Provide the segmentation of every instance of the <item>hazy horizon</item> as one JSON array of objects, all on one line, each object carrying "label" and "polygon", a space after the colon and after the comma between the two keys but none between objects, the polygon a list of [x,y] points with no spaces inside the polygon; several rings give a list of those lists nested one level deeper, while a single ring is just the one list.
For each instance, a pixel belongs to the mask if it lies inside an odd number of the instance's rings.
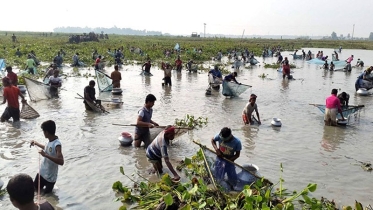
[{"label": "hazy horizon", "polygon": [[[371,22],[373,15],[370,10],[371,0],[361,0],[354,4],[345,0],[334,0],[326,1],[316,0],[309,2],[294,0],[286,0],[281,2],[272,0],[250,2],[242,0],[238,0],[233,3],[208,2],[193,0],[177,4],[172,0],[118,2],[111,0],[98,4],[94,2],[89,3],[78,1],[67,0],[58,3],[58,8],[53,9],[53,2],[45,0],[34,0],[32,4],[23,0],[19,1],[2,1],[3,8],[18,8],[2,10],[2,16],[12,18],[12,21],[3,21],[0,30],[5,31],[37,31],[52,32],[55,27],[69,27],[110,28],[115,26],[119,28],[128,28],[139,30],[159,31],[173,35],[190,35],[193,31],[203,35],[205,29],[207,34],[219,34],[241,36],[242,34],[262,36],[266,35],[291,36],[330,36],[333,31],[337,33],[337,36],[350,34],[356,37],[368,37],[373,28]],[[25,18],[13,18],[18,14],[23,14]],[[20,7],[20,3],[26,6]]]}]

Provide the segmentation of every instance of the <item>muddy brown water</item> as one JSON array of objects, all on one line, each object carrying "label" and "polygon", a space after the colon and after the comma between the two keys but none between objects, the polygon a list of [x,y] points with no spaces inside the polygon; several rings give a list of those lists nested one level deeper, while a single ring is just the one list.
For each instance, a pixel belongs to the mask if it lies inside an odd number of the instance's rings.
[{"label": "muddy brown water", "polygon": [[[212,96],[206,96],[207,76],[206,72],[192,73],[183,72],[179,73],[173,72],[171,88],[162,87],[163,71],[152,69],[153,77],[140,77],[140,67],[135,65],[125,66],[121,71],[123,79],[121,83],[124,92],[120,98],[124,103],[121,108],[109,109],[110,114],[98,114],[85,111],[82,100],[75,98],[77,93],[81,94],[91,78],[80,78],[68,77],[63,80],[64,90],[59,93],[61,98],[30,103],[40,114],[39,118],[32,120],[22,120],[20,130],[8,124],[0,124],[0,177],[5,183],[15,174],[22,172],[34,177],[38,171],[39,156],[36,149],[28,147],[30,139],[45,142],[40,126],[43,121],[51,119],[57,122],[57,133],[62,143],[62,149],[66,164],[60,168],[57,183],[58,189],[52,194],[44,197],[59,209],[118,209],[121,203],[112,201],[117,197],[111,188],[114,182],[119,180],[128,186],[132,186],[131,181],[119,173],[119,167],[123,166],[126,174],[131,175],[137,180],[143,180],[136,173],[155,181],[155,175],[150,175],[151,164],[147,162],[144,150],[131,147],[121,147],[117,139],[122,131],[134,132],[134,128],[115,126],[111,123],[127,124],[135,123],[137,110],[141,108],[148,93],[154,94],[157,98],[154,108],[153,120],[162,125],[172,124],[176,118],[183,118],[187,113],[197,116],[209,117],[207,126],[190,132],[177,139],[169,151],[173,162],[195,154],[198,148],[191,140],[199,140],[210,147],[210,140],[224,125],[232,128],[234,135],[241,139],[243,148],[238,163],[253,163],[259,166],[261,174],[276,183],[280,176],[280,162],[283,166],[284,187],[291,190],[302,190],[309,183],[318,183],[318,189],[313,195],[317,197],[324,196],[344,205],[353,204],[355,199],[366,205],[370,202],[373,189],[372,174],[363,170],[358,163],[346,156],[365,162],[373,161],[371,132],[373,123],[372,112],[373,96],[356,96],[354,89],[355,80],[362,70],[354,68],[351,73],[323,71],[316,65],[300,60],[293,61],[290,54],[288,58],[298,66],[293,73],[295,80],[283,81],[280,73],[273,69],[263,69],[263,62],[270,63],[275,62],[276,58],[257,59],[262,63],[248,69],[241,67],[237,80],[244,84],[249,84],[253,86],[237,98],[227,99],[218,92],[212,91]],[[312,103],[323,104],[333,87],[350,94],[350,104],[364,104],[365,108],[356,116],[350,117],[350,125],[345,127],[324,127],[323,122],[323,114],[315,107],[307,104]],[[262,122],[260,127],[246,127],[242,124],[241,113],[251,93],[255,93]],[[357,50],[343,50],[339,57],[345,59],[353,53],[356,59],[361,58],[367,65],[372,64],[373,51]],[[0,199],[0,209],[14,209],[7,195]],[[283,126],[279,128],[271,127],[271,121],[273,117],[281,118]],[[110,93],[99,93],[99,98],[108,100],[112,97]],[[331,57],[332,49],[313,49],[311,51],[322,50]],[[92,70],[82,69],[82,73],[89,72],[94,74]],[[257,76],[264,73],[268,75],[263,79]],[[71,68],[65,67],[63,72],[70,72]],[[206,66],[212,66],[214,62],[206,62]],[[106,73],[110,73],[113,68],[107,68]],[[282,52],[285,56],[292,52]],[[5,109],[3,104],[0,109]]]}]

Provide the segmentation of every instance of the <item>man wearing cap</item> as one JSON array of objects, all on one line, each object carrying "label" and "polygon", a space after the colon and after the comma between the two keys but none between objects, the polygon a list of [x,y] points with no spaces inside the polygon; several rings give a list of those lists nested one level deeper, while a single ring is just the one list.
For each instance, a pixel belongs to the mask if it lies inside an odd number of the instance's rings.
[{"label": "man wearing cap", "polygon": [[[234,164],[229,162],[224,159],[226,159],[233,162],[240,156],[240,152],[242,149],[241,141],[237,138],[233,136],[230,128],[224,126],[218,134],[211,139],[211,143],[215,150],[218,157],[215,164],[216,165],[215,176],[218,179],[222,180],[227,172],[229,181],[234,185],[237,180],[237,175],[235,171],[235,167]],[[216,142],[220,143],[218,148]]]},{"label": "man wearing cap", "polygon": [[3,103],[1,104],[5,104],[8,101],[8,105],[4,111],[1,117],[1,122],[3,122],[7,121],[11,118],[13,118],[13,122],[16,122],[20,120],[20,114],[18,97],[19,95],[22,99],[22,103],[25,103],[26,101],[24,97],[21,93],[18,87],[12,85],[10,80],[8,77],[4,77],[2,80],[4,88],[3,91]]},{"label": "man wearing cap", "polygon": [[7,76],[10,80],[12,85],[17,86],[18,82],[18,78],[17,73],[16,75],[13,71],[12,73],[12,68],[11,66],[7,66],[6,69],[7,73],[8,71]]},{"label": "man wearing cap", "polygon": [[249,104],[248,102],[243,110],[242,117],[245,124],[251,124],[253,123],[252,119],[252,115],[255,110],[258,120],[256,121],[260,124],[261,124],[260,117],[257,106],[256,101],[257,96],[255,94],[251,94],[249,101]]},{"label": "man wearing cap", "polygon": [[152,107],[153,107],[156,100],[156,97],[152,94],[148,94],[146,97],[144,107],[138,111],[138,114],[137,121],[135,129],[135,144],[134,142],[135,147],[140,147],[142,142],[144,142],[144,145],[146,149],[151,142],[150,136],[150,132],[149,128],[153,128],[155,126],[159,126],[157,123],[152,120],[152,115],[153,111]]},{"label": "man wearing cap", "polygon": [[170,125],[168,125],[153,141],[147,148],[146,153],[148,160],[152,163],[154,168],[157,173],[161,174],[163,173],[162,158],[164,158],[166,164],[169,169],[174,176],[173,180],[176,181],[180,180],[180,177],[173,167],[169,160],[169,157],[167,149],[171,140],[173,140],[175,136],[175,127]]}]

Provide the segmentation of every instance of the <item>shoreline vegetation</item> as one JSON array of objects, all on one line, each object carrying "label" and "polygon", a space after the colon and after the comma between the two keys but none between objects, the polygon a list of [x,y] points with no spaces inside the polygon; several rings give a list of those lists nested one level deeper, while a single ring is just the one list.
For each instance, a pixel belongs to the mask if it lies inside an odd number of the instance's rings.
[{"label": "shoreline vegetation", "polygon": [[[123,47],[124,65],[137,64],[144,62],[150,58],[155,65],[163,61],[173,62],[179,54],[185,63],[192,58],[200,66],[206,61],[212,61],[219,51],[226,55],[229,50],[236,49],[240,51],[247,49],[257,57],[261,55],[264,47],[281,46],[283,50],[291,51],[304,48],[332,48],[336,49],[340,46],[344,49],[360,49],[373,50],[373,42],[357,40],[352,41],[342,40],[287,40],[265,39],[210,38],[154,36],[138,36],[116,35],[109,34],[109,39],[99,39],[99,42],[94,41],[72,44],[68,43],[70,34],[46,32],[47,36],[42,36],[43,32],[7,32],[7,37],[4,32],[0,32],[0,59],[5,59],[7,65],[16,66],[20,69],[24,68],[27,55],[32,49],[40,61],[50,63],[61,48],[65,52],[64,63],[71,63],[73,54],[80,53],[80,60],[89,65],[93,64],[92,53],[95,49],[103,56],[108,66],[114,65],[114,58],[107,53],[108,49],[114,50]],[[201,149],[194,157],[185,159],[178,168],[186,170],[188,181],[181,183],[172,183],[169,176],[164,175],[159,182],[154,183],[147,180],[143,182],[137,182],[125,174],[122,167],[119,171],[136,184],[131,188],[123,186],[120,181],[113,183],[113,189],[119,193],[117,200],[126,203],[120,209],[126,209],[128,202],[137,204],[137,208],[148,209],[166,209],[174,204],[178,205],[176,209],[287,209],[350,209],[363,210],[362,204],[356,201],[353,206],[341,207],[325,198],[317,199],[309,195],[316,190],[317,184],[310,184],[300,192],[291,192],[282,187],[284,181],[281,176],[275,185],[266,185],[260,179],[250,186],[245,187],[243,191],[233,195],[218,190],[212,191],[208,188],[208,183],[203,179],[207,172],[202,172],[203,167]],[[171,53],[169,57],[165,57],[164,50],[172,50],[177,43],[181,46],[181,53]],[[130,47],[139,48],[144,53],[130,53]],[[23,54],[19,57],[15,55],[17,48]],[[13,43],[12,38],[13,33],[17,36],[17,41]],[[268,68],[278,68],[273,64],[268,64]],[[193,49],[202,49],[202,54],[197,51]],[[373,210],[370,205],[364,209]],[[74,69],[79,77],[78,69]],[[283,173],[282,163],[280,168]],[[141,196],[147,192],[147,196]]]},{"label": "shoreline vegetation", "polygon": [[[281,46],[283,50],[292,51],[296,49],[309,48],[332,48],[336,49],[340,46],[344,49],[362,49],[373,50],[373,42],[357,40],[352,41],[342,40],[305,40],[297,39],[291,40],[263,39],[255,38],[251,39],[223,38],[203,38],[189,37],[167,36],[145,36],[113,35],[109,34],[109,39],[99,39],[99,42],[94,41],[82,42],[78,44],[68,42],[71,34],[57,33],[48,33],[38,32],[0,32],[0,41],[2,45],[0,48],[0,58],[6,59],[7,65],[23,67],[28,53],[33,50],[40,61],[51,63],[57,53],[61,48],[66,54],[64,57],[64,63],[72,63],[72,57],[75,53],[79,53],[80,60],[88,65],[94,62],[91,57],[92,51],[97,50],[100,55],[104,56],[108,65],[114,64],[114,58],[107,53],[108,49],[114,50],[123,47],[124,59],[124,65],[134,63],[134,61],[143,62],[149,59],[159,64],[162,61],[174,61],[179,53],[184,61],[193,59],[198,65],[205,61],[211,61],[217,54],[220,49],[225,56],[229,50],[237,49],[240,52],[247,48],[251,52],[257,57],[261,56],[264,47],[268,47]],[[164,50],[172,50],[177,42],[180,46],[182,52],[178,53],[172,53],[166,58],[164,54]],[[141,49],[142,53],[130,53],[129,50],[132,47]],[[15,54],[18,48],[23,55],[18,58]],[[13,43],[12,38],[13,33],[15,34],[17,41]],[[193,50],[202,49],[202,53]]]}]

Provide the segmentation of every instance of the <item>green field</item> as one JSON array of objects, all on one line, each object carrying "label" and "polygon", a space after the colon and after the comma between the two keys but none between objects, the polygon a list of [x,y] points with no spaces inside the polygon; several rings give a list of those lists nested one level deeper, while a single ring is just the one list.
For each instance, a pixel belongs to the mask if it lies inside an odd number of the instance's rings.
[{"label": "green field", "polygon": [[[167,49],[172,50],[176,43],[179,43],[182,50],[181,55],[183,61],[192,59],[198,62],[209,60],[216,55],[220,49],[225,54],[228,50],[236,48],[239,52],[247,48],[250,52],[254,52],[255,56],[260,56],[264,46],[280,46],[285,50],[289,50],[307,48],[333,48],[337,49],[340,45],[345,49],[364,49],[373,50],[373,42],[369,41],[321,40],[285,40],[263,39],[244,39],[222,38],[202,38],[162,36],[137,36],[115,35],[109,35],[109,39],[102,39],[98,42],[85,42],[77,44],[68,44],[69,34],[55,33],[47,36],[41,36],[42,32],[14,32],[17,37],[17,42],[13,43],[11,38],[12,32],[7,32],[7,37],[4,32],[0,32],[0,43],[2,43],[0,51],[0,58],[6,59],[7,64],[20,66],[24,64],[27,54],[33,49],[38,59],[44,62],[52,62],[58,50],[62,49],[67,53],[63,61],[71,64],[72,57],[77,51],[80,55],[80,60],[88,64],[93,62],[91,55],[93,50],[97,49],[99,54],[105,56],[107,60],[114,61],[107,53],[108,48],[113,50],[123,46],[125,59],[129,61],[144,61],[148,58],[154,61],[167,60],[174,60],[177,56],[176,52],[166,59],[162,51]],[[130,47],[139,48],[145,53],[141,55],[129,52]],[[14,55],[18,47],[23,55],[19,58]],[[197,53],[192,49],[202,49],[203,53]]]}]

